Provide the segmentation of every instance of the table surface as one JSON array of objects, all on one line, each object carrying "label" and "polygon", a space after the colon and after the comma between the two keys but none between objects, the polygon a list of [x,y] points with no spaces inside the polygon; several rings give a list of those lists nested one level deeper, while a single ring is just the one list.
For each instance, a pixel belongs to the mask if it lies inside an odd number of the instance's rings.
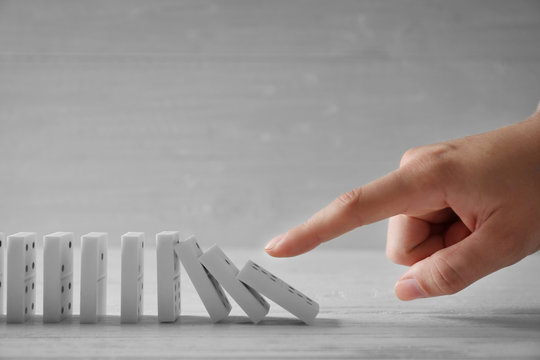
[{"label": "table surface", "polygon": [[[41,316],[42,279],[38,280],[37,316],[25,324],[6,324],[4,315],[0,321],[0,357],[17,358],[39,356],[59,358],[68,357],[214,358],[219,357],[242,358],[430,358],[462,359],[467,358],[540,358],[540,285],[535,274],[540,274],[540,255],[534,255],[513,266],[485,278],[456,295],[405,303],[396,299],[392,291],[394,282],[405,269],[389,262],[382,251],[328,251],[324,248],[293,259],[272,259],[258,250],[223,248],[240,268],[249,258],[254,260],[320,303],[320,313],[313,326],[305,325],[273,303],[267,318],[258,325],[251,324],[235,303],[229,320],[216,324],[211,323],[186,274],[182,270],[182,315],[176,323],[162,324],[157,322],[155,249],[148,247],[145,254],[145,304],[143,321],[135,325],[121,325],[119,320],[120,300],[120,254],[117,248],[109,249],[108,315],[103,322],[93,325],[80,325],[76,315],[70,320],[60,324],[43,324]],[[78,314],[79,292],[79,251],[75,251],[75,276],[74,313]],[[43,266],[38,260],[38,274]]]}]

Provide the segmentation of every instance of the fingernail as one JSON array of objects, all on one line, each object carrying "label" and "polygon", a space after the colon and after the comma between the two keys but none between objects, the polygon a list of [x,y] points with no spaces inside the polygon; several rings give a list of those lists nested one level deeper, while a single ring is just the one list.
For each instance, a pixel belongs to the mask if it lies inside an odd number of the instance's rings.
[{"label": "fingernail", "polygon": [[407,301],[408,300],[413,300],[419,298],[425,298],[429,296],[426,293],[421,287],[416,279],[412,278],[408,278],[410,279],[401,280],[396,283],[395,288],[395,292],[399,299]]},{"label": "fingernail", "polygon": [[277,236],[268,242],[269,243],[265,246],[265,250],[270,250],[274,248],[284,239],[286,234],[282,234]]}]

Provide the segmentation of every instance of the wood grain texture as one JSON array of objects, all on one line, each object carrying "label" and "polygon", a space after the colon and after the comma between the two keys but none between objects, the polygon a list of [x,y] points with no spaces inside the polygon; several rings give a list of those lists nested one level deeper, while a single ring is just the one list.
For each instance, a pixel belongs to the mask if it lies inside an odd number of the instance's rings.
[{"label": "wood grain texture", "polygon": [[[434,1],[422,0],[359,1],[355,0],[181,0],[16,1],[0,0],[0,166],[0,224],[8,234],[27,228],[45,234],[61,228],[80,233],[102,228],[116,239],[128,228],[154,233],[167,228],[185,227],[204,238],[221,240],[225,231],[228,241],[243,246],[260,246],[275,235],[306,218],[341,193],[394,169],[406,148],[495,128],[523,119],[533,111],[540,96],[540,2],[522,0]],[[383,248],[386,225],[378,223],[344,237],[330,246]]]},{"label": "wood grain texture", "polygon": [[[92,325],[80,325],[76,315],[71,321],[59,324],[43,324],[40,315],[30,322],[20,325],[5,324],[5,316],[0,318],[0,358],[27,358],[31,357],[70,358],[231,358],[239,359],[270,358],[327,359],[331,358],[384,359],[396,358],[415,359],[540,359],[540,288],[537,275],[540,271],[540,256],[534,255],[513,266],[485,278],[456,295],[405,303],[396,299],[392,290],[394,282],[405,268],[389,263],[381,251],[315,251],[297,258],[286,260],[270,259],[259,251],[226,249],[231,259],[240,267],[248,259],[252,259],[319,302],[321,311],[313,326],[306,326],[273,303],[267,319],[254,326],[234,303],[229,321],[212,325],[184,270],[182,274],[182,317],[176,324],[158,324],[156,314],[155,249],[147,248],[145,255],[145,315],[141,324],[120,325],[120,262],[119,249],[111,249],[109,259],[109,315],[103,323]],[[79,278],[79,249],[75,248],[75,279]],[[41,281],[37,289],[39,299],[42,289]],[[76,279],[75,293],[77,299],[79,287]],[[74,312],[78,314],[78,302],[76,298]],[[38,273],[41,265],[38,260]]]}]

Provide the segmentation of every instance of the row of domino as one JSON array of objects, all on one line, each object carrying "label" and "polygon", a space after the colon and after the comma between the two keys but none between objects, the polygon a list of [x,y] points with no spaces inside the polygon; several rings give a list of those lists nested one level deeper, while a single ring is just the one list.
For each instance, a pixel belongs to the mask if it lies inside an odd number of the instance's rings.
[{"label": "row of domino", "polygon": [[[261,293],[306,323],[312,324],[319,310],[319,304],[250,260],[240,271],[218,246],[214,246],[203,252],[194,236],[182,241],[178,231],[166,231],[156,234],[158,317],[158,322],[175,322],[180,314],[180,261],[184,267],[213,322],[219,322],[229,315],[231,305],[222,288],[233,298],[254,323],[261,321],[269,311],[269,305]],[[43,256],[44,263],[43,322],[59,322],[72,315],[73,287],[73,233],[57,232],[43,237],[44,251]],[[34,314],[36,298],[36,233],[22,232],[7,237],[7,321],[11,323],[24,322]],[[81,237],[80,323],[96,323],[106,312],[107,256],[108,233],[91,232]],[[143,314],[144,232],[129,232],[121,236],[121,323],[137,323]],[[0,232],[0,315],[3,310],[3,280],[5,236]]]}]

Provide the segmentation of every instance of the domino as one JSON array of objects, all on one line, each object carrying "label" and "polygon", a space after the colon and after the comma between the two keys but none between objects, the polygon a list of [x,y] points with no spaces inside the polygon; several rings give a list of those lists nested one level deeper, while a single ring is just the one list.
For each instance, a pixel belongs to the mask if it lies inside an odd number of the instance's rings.
[{"label": "domino", "polygon": [[179,316],[181,307],[180,294],[180,269],[179,258],[175,250],[175,246],[179,245],[179,232],[175,231],[166,231],[156,234],[157,272],[158,322],[175,322]]},{"label": "domino", "polygon": [[16,234],[8,236],[7,243],[7,322],[12,323],[21,323],[25,321],[34,314],[35,310],[36,288],[35,290],[36,274],[36,254],[35,250],[36,244],[36,234],[29,232],[21,232]]},{"label": "domino", "polygon": [[145,235],[141,232],[129,232],[121,236],[121,323],[137,323],[142,315],[143,311],[143,293],[144,261],[144,245]]},{"label": "domino", "polygon": [[275,302],[307,324],[313,324],[315,318],[319,311],[319,305],[314,301],[305,295],[266,270],[250,260],[238,274],[237,279],[250,286],[271,300]]},{"label": "domino", "polygon": [[253,323],[257,323],[262,320],[269,310],[269,305],[263,297],[250,287],[239,281],[236,277],[239,272],[238,268],[234,264],[223,252],[218,246],[215,245],[205,252],[199,258],[201,263],[216,279],[245,312]]},{"label": "domino", "polygon": [[52,323],[59,322],[72,315],[73,290],[73,244],[74,238],[72,233],[66,232],[57,232],[44,236],[44,260],[43,277],[44,281],[43,300],[43,321],[46,323]]},{"label": "domino", "polygon": [[80,323],[97,323],[106,313],[107,267],[107,247],[108,237],[107,233],[97,232],[91,232],[81,237],[81,280],[80,285],[81,289],[80,294]]},{"label": "domino", "polygon": [[191,236],[186,240],[179,243],[176,247],[176,251],[185,269],[205,307],[208,312],[210,317],[213,322],[219,322],[227,317],[231,309],[231,305],[218,282],[202,265],[199,261],[199,258],[203,253],[195,237]]},{"label": "domino", "polygon": [[4,306],[3,305],[4,301],[3,300],[3,295],[4,291],[3,290],[5,286],[4,277],[4,255],[5,241],[5,237],[4,233],[0,233],[0,315],[2,315]]}]

